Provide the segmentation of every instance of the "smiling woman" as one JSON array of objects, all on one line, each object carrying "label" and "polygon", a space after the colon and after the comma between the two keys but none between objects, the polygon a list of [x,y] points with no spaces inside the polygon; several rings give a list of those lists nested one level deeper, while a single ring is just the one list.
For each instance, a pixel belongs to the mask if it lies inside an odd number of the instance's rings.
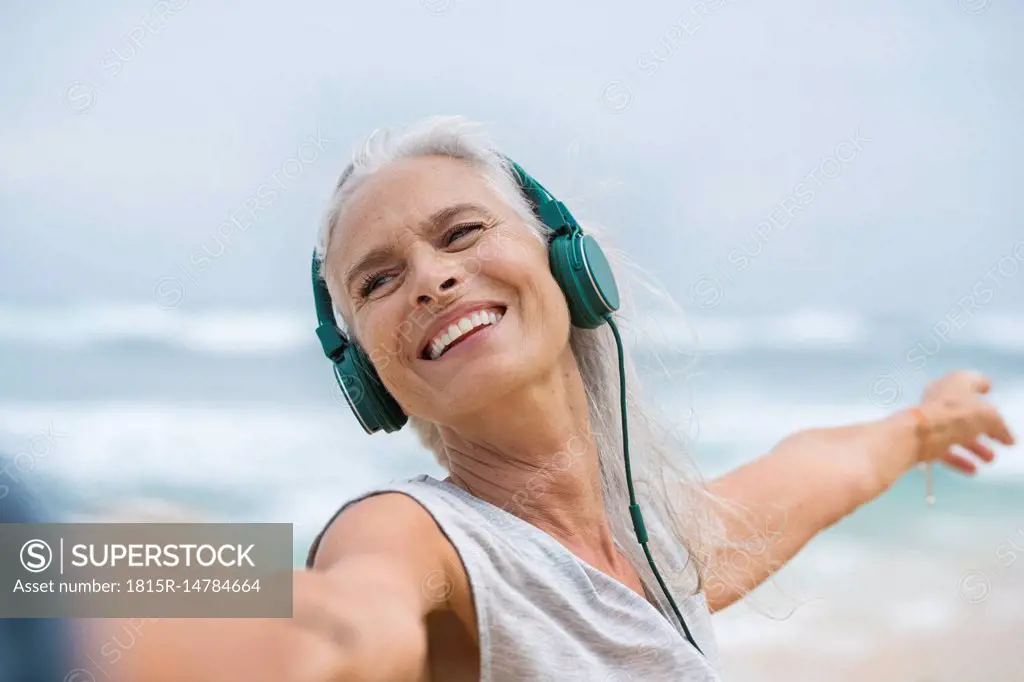
[{"label": "smiling woman", "polygon": [[[353,557],[374,556],[378,570],[418,583],[439,571],[447,592],[443,599],[412,598],[406,608],[423,620],[428,647],[407,663],[444,680],[567,679],[604,679],[619,673],[645,679],[716,679],[717,655],[705,598],[706,558],[727,544],[712,501],[685,454],[664,437],[636,389],[621,391],[619,372],[636,377],[628,357],[619,358],[618,329],[628,324],[628,311],[618,312],[618,287],[631,301],[628,273],[612,251],[611,264],[567,209],[519,166],[497,152],[475,124],[460,117],[430,118],[402,131],[374,133],[341,176],[328,211],[317,252],[320,273],[346,338],[334,335],[335,317],[322,314],[331,305],[318,299],[325,352],[344,368],[343,349],[359,358],[338,373],[351,406],[368,431],[400,429],[407,417],[416,433],[450,475],[442,482],[427,476],[375,488],[346,503],[311,549],[309,564],[353,581]],[[627,484],[622,417],[628,418],[633,480]],[[367,545],[366,528],[388,527]],[[643,519],[630,493],[640,489]]]}]

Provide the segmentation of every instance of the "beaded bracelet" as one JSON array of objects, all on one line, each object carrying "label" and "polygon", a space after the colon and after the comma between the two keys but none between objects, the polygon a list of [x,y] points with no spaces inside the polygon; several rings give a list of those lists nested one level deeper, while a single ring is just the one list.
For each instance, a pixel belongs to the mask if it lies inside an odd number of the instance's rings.
[{"label": "beaded bracelet", "polygon": [[[929,428],[931,424],[929,419],[919,407],[912,407],[908,411],[913,415],[917,422],[919,441],[919,447],[922,447],[924,442],[927,437]],[[930,506],[935,505],[933,469],[933,461],[925,461],[919,462],[918,466],[924,468],[926,480],[926,503]]]}]

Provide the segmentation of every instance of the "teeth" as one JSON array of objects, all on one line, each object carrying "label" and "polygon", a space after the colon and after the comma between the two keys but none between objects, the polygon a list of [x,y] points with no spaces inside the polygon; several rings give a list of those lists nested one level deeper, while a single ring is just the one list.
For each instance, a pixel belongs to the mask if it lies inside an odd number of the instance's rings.
[{"label": "teeth", "polygon": [[462,318],[455,323],[450,325],[444,332],[434,339],[430,346],[429,357],[436,360],[452,343],[467,333],[478,327],[497,323],[502,318],[501,314],[494,311],[476,311]]}]

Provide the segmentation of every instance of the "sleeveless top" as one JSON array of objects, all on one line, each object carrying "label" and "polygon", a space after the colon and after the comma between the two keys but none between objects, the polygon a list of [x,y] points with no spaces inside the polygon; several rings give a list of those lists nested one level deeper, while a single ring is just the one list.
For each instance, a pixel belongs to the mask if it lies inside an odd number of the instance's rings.
[{"label": "sleeveless top", "polygon": [[[659,609],[628,587],[586,563],[544,531],[498,507],[476,497],[456,485],[424,474],[372,488],[343,504],[331,521],[350,505],[375,494],[398,491],[416,500],[432,517],[461,558],[471,591],[478,624],[481,682],[539,682],[577,680],[592,682],[720,682],[719,660],[705,595],[672,595],[704,657],[687,640],[649,566],[635,566],[648,594],[655,596]],[[310,569],[326,527],[312,543],[306,562]],[[675,567],[685,565],[686,553],[681,547],[678,556],[670,558]],[[670,567],[658,565],[660,572]]]}]

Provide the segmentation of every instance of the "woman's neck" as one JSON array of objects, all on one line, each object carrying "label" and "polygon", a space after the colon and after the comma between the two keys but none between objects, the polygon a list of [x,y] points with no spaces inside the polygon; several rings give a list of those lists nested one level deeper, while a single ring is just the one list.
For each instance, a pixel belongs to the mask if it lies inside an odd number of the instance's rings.
[{"label": "woman's neck", "polygon": [[593,436],[584,386],[573,355],[568,348],[566,355],[554,371],[532,384],[505,395],[498,405],[489,406],[460,421],[459,427],[442,427],[441,432],[447,451],[451,481],[474,495],[540,528],[592,565],[616,574],[622,567],[622,560],[615,547],[605,511],[596,443]]}]

